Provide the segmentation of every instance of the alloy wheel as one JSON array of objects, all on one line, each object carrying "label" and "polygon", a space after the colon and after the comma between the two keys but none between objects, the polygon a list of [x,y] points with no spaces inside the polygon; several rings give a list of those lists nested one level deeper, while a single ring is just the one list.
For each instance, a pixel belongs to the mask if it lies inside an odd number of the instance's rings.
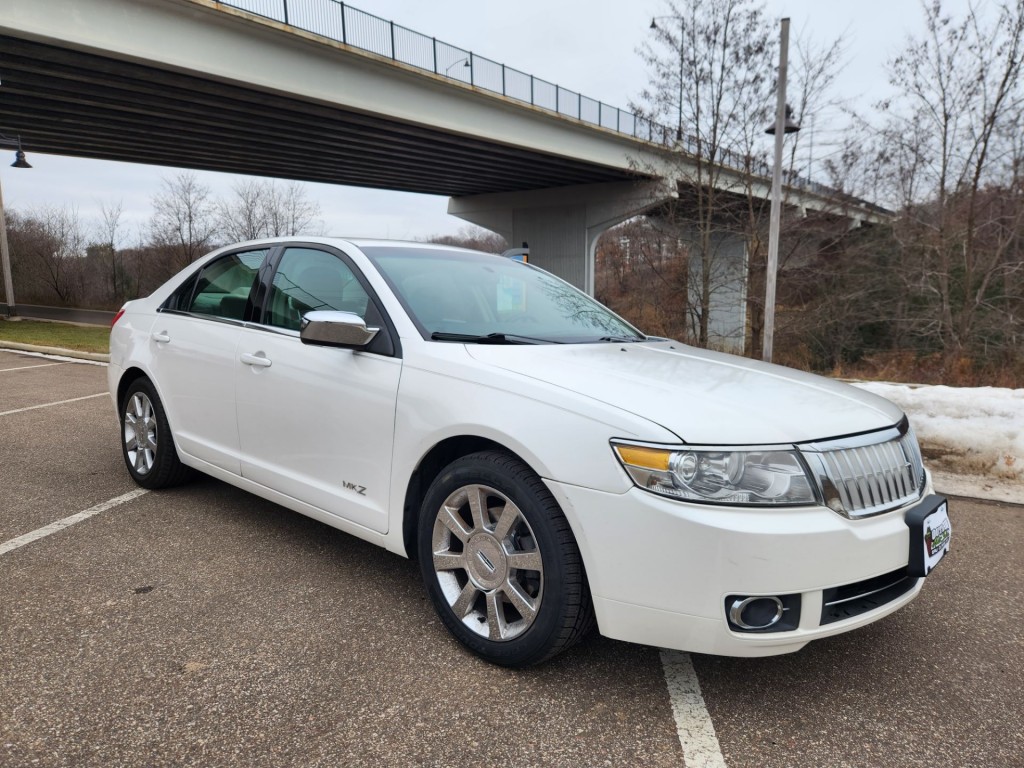
[{"label": "alloy wheel", "polygon": [[444,597],[458,619],[472,632],[493,641],[508,641],[524,633],[535,621],[543,595],[543,563],[532,528],[517,505],[503,493],[485,485],[474,484],[461,487],[449,495],[437,512],[432,535],[433,568]]},{"label": "alloy wheel", "polygon": [[157,420],[152,401],[142,392],[136,392],[131,397],[126,406],[124,417],[124,437],[126,453],[129,462],[138,475],[146,475],[152,470],[157,454]]}]

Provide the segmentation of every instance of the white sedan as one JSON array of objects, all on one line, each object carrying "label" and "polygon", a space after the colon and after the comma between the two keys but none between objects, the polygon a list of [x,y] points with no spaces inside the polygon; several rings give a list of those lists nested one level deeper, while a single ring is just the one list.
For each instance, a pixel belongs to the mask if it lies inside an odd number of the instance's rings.
[{"label": "white sedan", "polygon": [[881,618],[911,601],[950,544],[946,501],[933,493],[913,432],[901,410],[883,399],[827,379],[644,335],[594,300],[537,267],[497,256],[428,244],[293,237],[246,243],[219,250],[194,263],[148,297],[125,304],[112,325],[109,388],[122,424],[123,457],[135,482],[163,489],[200,471],[417,561],[439,618],[463,645],[488,661],[509,666],[534,665],[573,645],[595,625],[607,637],[689,651],[744,657],[794,652],[811,640],[849,630]]}]

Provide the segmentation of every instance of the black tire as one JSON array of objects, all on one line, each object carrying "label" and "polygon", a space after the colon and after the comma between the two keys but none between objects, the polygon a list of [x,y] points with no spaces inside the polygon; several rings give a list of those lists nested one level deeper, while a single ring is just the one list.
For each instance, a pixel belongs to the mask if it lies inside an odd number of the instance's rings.
[{"label": "black tire", "polygon": [[[579,549],[565,516],[539,477],[518,458],[498,450],[470,454],[451,463],[435,479],[425,495],[418,522],[418,556],[427,592],[442,622],[464,646],[488,662],[509,667],[527,667],[548,660],[581,640],[594,626],[593,608]],[[480,512],[475,516],[472,498]]]},{"label": "black tire", "polygon": [[119,407],[122,454],[129,473],[134,481],[141,486],[150,489],[160,489],[182,484],[192,477],[193,471],[179,460],[163,406],[151,382],[143,377],[131,382]]}]

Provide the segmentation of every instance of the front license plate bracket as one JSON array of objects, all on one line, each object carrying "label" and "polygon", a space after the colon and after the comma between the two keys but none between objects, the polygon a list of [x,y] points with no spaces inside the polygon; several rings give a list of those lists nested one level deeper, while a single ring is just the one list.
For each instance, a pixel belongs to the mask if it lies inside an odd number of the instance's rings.
[{"label": "front license plate bracket", "polygon": [[942,559],[949,550],[951,539],[951,529],[948,513],[948,501],[940,495],[933,494],[926,497],[917,505],[906,513],[905,521],[910,530],[910,547],[908,567],[908,576],[926,577]]}]

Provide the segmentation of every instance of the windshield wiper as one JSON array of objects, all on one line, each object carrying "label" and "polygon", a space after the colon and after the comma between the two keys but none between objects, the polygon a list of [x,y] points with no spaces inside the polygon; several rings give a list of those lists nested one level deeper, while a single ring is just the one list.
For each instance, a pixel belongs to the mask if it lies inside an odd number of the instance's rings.
[{"label": "windshield wiper", "polygon": [[639,342],[647,340],[646,337],[640,336],[627,336],[623,335],[617,336],[605,336],[600,338],[599,341],[603,342],[626,343]]},{"label": "windshield wiper", "polygon": [[559,343],[551,340],[513,334],[499,333],[492,333],[484,335],[479,335],[443,332],[434,332],[430,336],[431,340],[481,344],[505,344],[509,345],[522,344],[538,344]]}]

